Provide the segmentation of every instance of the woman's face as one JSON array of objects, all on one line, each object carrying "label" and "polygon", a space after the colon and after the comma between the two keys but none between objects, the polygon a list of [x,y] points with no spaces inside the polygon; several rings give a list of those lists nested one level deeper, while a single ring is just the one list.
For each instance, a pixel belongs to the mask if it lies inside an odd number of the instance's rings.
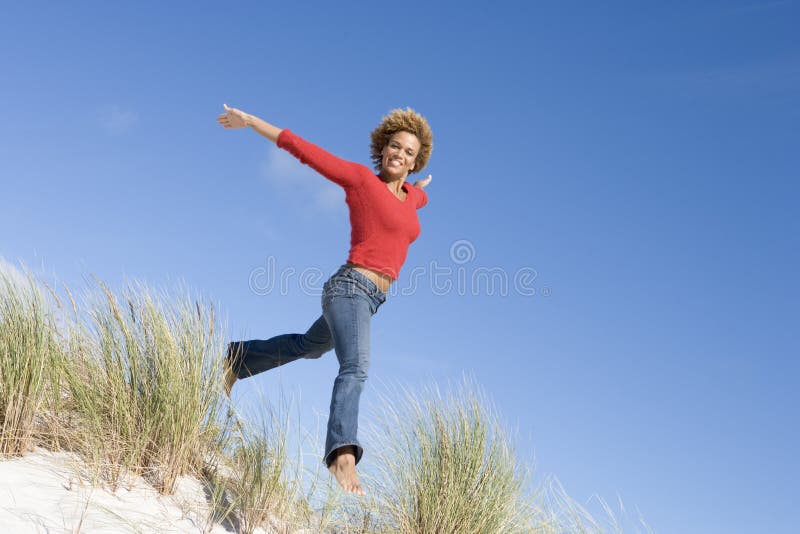
[{"label": "woman's face", "polygon": [[393,179],[405,178],[414,168],[416,157],[420,149],[421,145],[418,139],[415,135],[405,131],[400,131],[392,135],[387,144],[382,150],[381,174],[385,177]]}]

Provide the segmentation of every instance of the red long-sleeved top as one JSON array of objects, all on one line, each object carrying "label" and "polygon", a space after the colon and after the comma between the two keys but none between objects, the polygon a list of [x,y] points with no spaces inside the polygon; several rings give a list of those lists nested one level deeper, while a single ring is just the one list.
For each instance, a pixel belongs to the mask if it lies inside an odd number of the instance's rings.
[{"label": "red long-sleeved top", "polygon": [[406,200],[402,201],[388,189],[386,183],[366,166],[338,158],[321,148],[303,139],[289,130],[284,128],[277,139],[277,146],[286,150],[324,176],[344,188],[350,215],[351,231],[351,246],[347,261],[385,274],[396,280],[407,255],[409,245],[419,236],[421,230],[416,211],[427,203],[427,195],[424,190],[405,182],[403,188],[407,194]]}]

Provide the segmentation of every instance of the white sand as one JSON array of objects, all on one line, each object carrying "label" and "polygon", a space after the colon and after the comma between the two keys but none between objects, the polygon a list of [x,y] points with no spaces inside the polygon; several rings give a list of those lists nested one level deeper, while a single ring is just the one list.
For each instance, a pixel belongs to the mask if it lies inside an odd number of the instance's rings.
[{"label": "white sand", "polygon": [[106,533],[144,532],[149,533],[218,533],[233,532],[233,527],[212,523],[208,516],[210,509],[201,481],[185,476],[178,481],[174,495],[162,496],[139,476],[115,492],[90,485],[85,474],[85,467],[74,455],[38,449],[24,457],[0,461],[0,531],[18,534],[27,533],[97,532]]}]

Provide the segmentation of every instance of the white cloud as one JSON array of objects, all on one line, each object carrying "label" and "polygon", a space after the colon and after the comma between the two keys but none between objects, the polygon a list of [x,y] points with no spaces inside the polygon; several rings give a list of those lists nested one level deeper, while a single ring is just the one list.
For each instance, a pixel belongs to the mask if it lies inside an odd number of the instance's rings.
[{"label": "white cloud", "polygon": [[99,112],[99,120],[102,127],[108,132],[112,134],[121,134],[131,129],[138,121],[139,117],[136,112],[124,110],[117,105],[111,105],[103,108]]},{"label": "white cloud", "polygon": [[307,166],[302,164],[293,155],[273,145],[268,148],[267,157],[262,166],[262,170],[267,182],[271,185],[278,188],[304,204],[309,204],[313,209],[323,212],[337,212],[346,209],[345,197],[343,189]]}]

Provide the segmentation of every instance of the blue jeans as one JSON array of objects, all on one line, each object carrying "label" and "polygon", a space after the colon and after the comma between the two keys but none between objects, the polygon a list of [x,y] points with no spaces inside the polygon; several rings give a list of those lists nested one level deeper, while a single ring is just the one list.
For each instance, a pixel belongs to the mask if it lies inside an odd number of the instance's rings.
[{"label": "blue jeans", "polygon": [[370,319],[386,299],[386,293],[382,291],[365,275],[348,266],[343,266],[324,283],[322,297],[322,314],[304,334],[283,334],[270,339],[233,342],[229,345],[228,358],[239,378],[245,378],[302,358],[309,359],[318,358],[333,348],[339,361],[339,373],[334,382],[327,431],[324,460],[328,466],[334,459],[333,453],[341,447],[352,445],[356,451],[356,464],[360,461],[364,451],[357,438],[359,402],[369,367],[370,343]]}]

